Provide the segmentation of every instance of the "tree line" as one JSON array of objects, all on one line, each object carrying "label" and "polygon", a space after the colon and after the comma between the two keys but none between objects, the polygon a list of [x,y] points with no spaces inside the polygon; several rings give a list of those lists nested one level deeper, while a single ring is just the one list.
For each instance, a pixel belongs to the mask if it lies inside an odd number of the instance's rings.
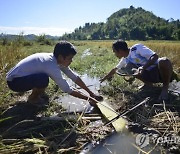
[{"label": "tree line", "polygon": [[129,6],[131,7],[129,8],[122,9],[114,13],[109,17],[105,23],[104,22],[96,23],[85,23],[85,25],[75,29],[74,32],[67,34],[67,33],[63,35],[60,39],[71,40],[99,40],[112,39],[116,39],[120,38],[126,40],[180,40],[180,22],[179,20],[175,20],[172,18],[168,20],[158,17],[151,12],[147,11],[140,7],[136,8],[133,7],[133,6]]}]

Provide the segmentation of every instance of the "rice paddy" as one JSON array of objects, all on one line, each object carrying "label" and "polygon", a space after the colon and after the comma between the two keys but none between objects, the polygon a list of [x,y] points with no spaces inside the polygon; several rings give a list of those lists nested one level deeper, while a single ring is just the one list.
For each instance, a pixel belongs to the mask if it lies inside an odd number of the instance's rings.
[{"label": "rice paddy", "polygon": [[[54,47],[55,42],[51,45],[41,45],[36,42],[32,42],[25,46],[23,43],[12,42],[6,45],[0,45],[0,78],[1,82],[0,91],[0,110],[1,114],[0,125],[1,134],[0,149],[0,153],[70,153],[79,153],[82,149],[85,143],[94,140],[100,140],[108,135],[113,130],[109,127],[103,127],[101,130],[97,129],[89,129],[90,120],[81,120],[85,113],[77,114],[78,119],[71,121],[66,120],[62,121],[39,121],[34,118],[34,114],[37,117],[42,115],[48,117],[53,115],[57,112],[63,112],[64,110],[61,105],[57,104],[56,101],[57,97],[62,95],[62,93],[52,81],[51,81],[46,93],[49,95],[49,103],[46,107],[34,109],[34,106],[25,106],[24,100],[26,100],[28,93],[22,94],[13,92],[8,89],[5,78],[6,74],[15,64],[28,55],[38,52],[52,52]],[[179,118],[180,109],[179,105],[180,101],[179,96],[172,95],[170,105],[157,105],[155,101],[159,94],[159,88],[149,89],[145,91],[137,91],[138,87],[141,82],[137,80],[131,84],[125,81],[123,78],[116,75],[111,81],[107,81],[106,84],[100,87],[100,93],[107,97],[116,110],[121,113],[141,101],[149,95],[151,95],[153,99],[148,107],[143,107],[127,115],[128,120],[134,122],[156,129],[160,134],[171,133],[176,135],[180,135],[180,116]],[[114,67],[115,67],[119,60],[113,54],[111,45],[113,41],[72,41],[78,51],[70,67],[79,74],[88,74],[91,78],[96,77],[101,78]],[[141,42],[156,52],[160,57],[167,56],[172,62],[174,70],[180,75],[180,41],[143,41]],[[128,45],[131,46],[140,41],[127,41]],[[23,119],[24,113],[18,116],[19,112],[23,112],[27,110],[27,116]],[[21,108],[16,112],[13,111],[17,106]]]}]

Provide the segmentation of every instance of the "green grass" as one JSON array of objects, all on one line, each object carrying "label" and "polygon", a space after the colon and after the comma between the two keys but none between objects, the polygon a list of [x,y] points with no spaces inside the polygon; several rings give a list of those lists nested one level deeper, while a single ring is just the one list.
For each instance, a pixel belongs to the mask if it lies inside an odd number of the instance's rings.
[{"label": "green grass", "polygon": [[[73,42],[74,44],[77,48],[79,53],[77,55],[74,59],[74,61],[71,66],[73,68],[77,71],[82,72],[86,71],[91,74],[100,76],[104,73],[108,71],[112,68],[116,66],[118,62],[118,60],[114,55],[112,51],[112,42],[114,41],[82,41],[80,42]],[[180,42],[178,41],[140,41],[142,42],[136,41],[129,41],[127,42],[129,46],[129,47],[137,43],[142,43],[144,44],[156,52],[160,56],[158,57],[163,57],[165,56],[169,58],[172,62],[174,69],[179,70],[180,68],[180,60],[179,62],[180,54]],[[90,50],[93,54],[84,58],[80,58],[82,54],[85,49],[90,49]]]},{"label": "green grass", "polygon": [[[74,58],[73,62],[70,67],[77,72],[81,74],[87,73],[88,75],[93,76],[102,77],[114,67],[116,66],[119,60],[115,57],[112,51],[112,41],[71,41],[77,49],[78,53]],[[18,62],[25,57],[34,53],[41,52],[53,52],[55,42],[50,45],[42,45],[36,42],[32,42],[27,45],[21,44],[16,42],[12,42],[4,46],[0,44],[0,80],[2,81],[0,89],[0,102],[1,106],[6,104],[6,108],[12,101],[12,97],[11,96],[13,92],[8,89],[5,78],[6,74],[9,70],[11,68]],[[169,58],[172,62],[175,70],[180,71],[180,41],[142,41],[140,42],[146,45],[150,48],[155,51],[161,56],[165,56]],[[127,85],[122,78],[116,77],[111,83],[114,87],[118,83],[122,87],[126,87]],[[83,57],[82,56],[85,49],[90,49],[91,55]],[[139,41],[127,41],[128,45],[131,46],[136,43],[139,43]],[[51,89],[55,86],[50,86],[50,90]]]},{"label": "green grass", "polygon": [[22,47],[20,51],[27,53],[29,55],[34,53],[45,52],[53,52],[54,46],[54,42],[53,45],[44,45],[46,44],[42,45],[36,42],[34,42],[32,46],[22,46]]},{"label": "green grass", "polygon": [[[119,59],[117,59],[112,51],[112,42],[114,41],[82,41],[80,42],[73,42],[77,48],[78,49],[78,53],[73,62],[71,66],[73,69],[82,74],[85,73],[93,77],[96,76],[101,78],[117,65]],[[127,42],[129,46],[130,47],[137,43],[141,43],[146,45],[148,47],[155,51],[160,56],[158,57],[163,57],[165,56],[171,60],[174,68],[179,74],[180,70],[180,60],[179,62],[180,54],[180,42],[178,41],[140,41],[142,42],[136,41],[129,41]],[[115,76],[111,82],[107,82],[107,86],[101,87],[101,91],[107,95],[113,97],[114,97],[118,96],[119,92],[119,91],[123,90],[124,91],[135,92],[140,82],[136,80],[137,81],[133,84],[128,84],[123,78],[116,75]],[[89,49],[92,54],[83,58],[81,57],[85,49]]]}]

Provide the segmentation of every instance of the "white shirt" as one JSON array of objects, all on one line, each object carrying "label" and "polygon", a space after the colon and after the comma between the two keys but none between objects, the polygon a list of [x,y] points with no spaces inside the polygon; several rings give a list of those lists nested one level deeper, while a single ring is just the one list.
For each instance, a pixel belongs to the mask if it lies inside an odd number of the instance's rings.
[{"label": "white shirt", "polygon": [[[124,57],[122,58],[121,59],[117,66],[116,67],[116,68],[121,69],[121,68],[126,66],[126,64],[130,62],[131,63],[135,64],[137,67],[144,66],[150,58],[151,56],[155,54],[156,53],[144,45],[142,44],[136,44],[130,48],[129,54],[125,59]],[[146,69],[150,69],[154,67],[153,65],[148,68]],[[156,61],[155,63],[156,65],[158,61]]]},{"label": "white shirt", "polygon": [[31,55],[22,60],[8,72],[6,77],[7,81],[12,81],[14,78],[19,77],[27,76],[33,74],[40,73],[44,73],[48,75],[52,80],[54,80],[59,87],[61,89],[65,92],[70,93],[72,92],[72,90],[67,82],[62,76],[61,71],[66,74],[69,78],[75,82],[78,77],[69,67],[66,67],[58,65],[56,58],[53,55],[53,53],[37,53],[32,55]]}]

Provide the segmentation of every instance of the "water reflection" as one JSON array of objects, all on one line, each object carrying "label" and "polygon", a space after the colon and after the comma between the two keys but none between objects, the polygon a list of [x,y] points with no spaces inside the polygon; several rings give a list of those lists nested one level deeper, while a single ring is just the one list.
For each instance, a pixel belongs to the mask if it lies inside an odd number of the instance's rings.
[{"label": "water reflection", "polygon": [[[89,112],[92,108],[92,106],[86,101],[69,95],[65,94],[64,96],[60,96],[60,99],[59,97],[58,102],[62,104],[63,108],[65,108],[67,111],[72,112],[80,112],[84,110],[84,109],[88,110],[85,112]],[[85,74],[81,76],[82,81],[83,80],[90,90],[96,93],[98,93],[98,91],[100,87],[100,85],[99,78],[92,78],[90,77],[86,74]],[[89,94],[85,91],[81,89],[73,82],[69,79],[67,81],[70,85],[71,86],[76,88],[84,93],[88,95]]]},{"label": "water reflection", "polygon": [[[159,147],[157,147],[154,149],[153,150],[154,146],[150,144],[143,148],[143,150],[141,151],[136,144],[136,140],[134,135],[131,134],[133,133],[128,132],[125,132],[121,133],[115,133],[110,136],[102,143],[97,146],[93,149],[85,150],[88,152],[82,152],[82,154],[86,154],[84,153],[91,154],[140,154],[151,151],[150,153],[153,154],[157,154],[161,153]],[[143,151],[145,152],[142,152]]]},{"label": "water reflection", "polygon": [[[90,142],[88,145],[81,153],[82,154],[130,154],[139,154],[141,153],[137,147],[136,142],[135,135],[134,135],[130,132],[127,129],[125,132],[119,133],[114,133],[108,137],[101,143],[100,144],[95,146],[95,148]],[[58,100],[59,104],[60,102],[64,108],[69,112],[82,112],[85,108],[87,112],[91,111],[92,107],[88,102],[65,94],[64,96],[60,96]],[[86,74],[82,76],[81,77],[81,78],[85,83],[93,92],[97,93],[100,88],[101,84],[100,86],[99,78],[91,78]],[[73,87],[74,87],[87,94],[84,90],[80,89],[72,81],[68,79],[68,83]],[[147,152],[153,149],[153,145],[147,145],[147,146],[142,149]],[[160,150],[157,148],[150,153],[152,154],[159,154]],[[98,126],[99,124],[102,125],[102,120],[101,123],[93,123]]]}]

